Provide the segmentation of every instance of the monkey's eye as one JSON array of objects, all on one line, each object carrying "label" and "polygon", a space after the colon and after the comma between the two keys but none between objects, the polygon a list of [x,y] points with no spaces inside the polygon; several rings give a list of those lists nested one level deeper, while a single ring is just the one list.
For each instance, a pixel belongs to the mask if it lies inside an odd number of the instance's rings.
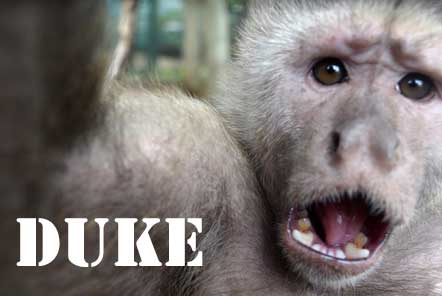
[{"label": "monkey's eye", "polygon": [[318,82],[324,85],[329,86],[345,82],[349,80],[348,73],[344,64],[339,59],[335,58],[326,58],[321,60],[313,66],[313,69],[312,69],[314,77]]},{"label": "monkey's eye", "polygon": [[417,73],[408,74],[399,82],[397,87],[399,92],[404,96],[410,99],[415,100],[421,100],[429,96],[433,92],[435,87],[433,81],[428,77],[424,75]]}]

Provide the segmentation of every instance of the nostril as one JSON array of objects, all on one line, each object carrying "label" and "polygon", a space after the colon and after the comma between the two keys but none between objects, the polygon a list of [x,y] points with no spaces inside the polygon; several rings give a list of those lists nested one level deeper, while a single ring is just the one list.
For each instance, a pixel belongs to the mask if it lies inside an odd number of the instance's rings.
[{"label": "nostril", "polygon": [[332,155],[338,154],[337,153],[341,143],[341,137],[340,133],[336,132],[332,132],[331,136],[330,149]]},{"label": "nostril", "polygon": [[376,149],[372,149],[372,154],[380,167],[384,168],[385,170],[390,171],[396,166],[400,158],[400,142],[398,138],[393,134],[389,134],[384,137],[382,142],[377,145]]}]

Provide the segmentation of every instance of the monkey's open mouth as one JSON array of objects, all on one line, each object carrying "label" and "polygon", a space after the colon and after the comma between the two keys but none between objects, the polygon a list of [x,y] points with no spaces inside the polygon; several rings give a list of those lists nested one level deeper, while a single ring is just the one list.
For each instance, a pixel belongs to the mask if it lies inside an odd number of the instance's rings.
[{"label": "monkey's open mouth", "polygon": [[342,262],[368,261],[383,244],[389,231],[389,223],[386,218],[385,211],[380,210],[371,203],[366,194],[359,192],[354,194],[342,194],[338,200],[334,199],[330,199],[322,202],[314,202],[307,207],[299,208],[293,208],[290,215],[288,226],[289,237],[307,250],[330,259]]}]

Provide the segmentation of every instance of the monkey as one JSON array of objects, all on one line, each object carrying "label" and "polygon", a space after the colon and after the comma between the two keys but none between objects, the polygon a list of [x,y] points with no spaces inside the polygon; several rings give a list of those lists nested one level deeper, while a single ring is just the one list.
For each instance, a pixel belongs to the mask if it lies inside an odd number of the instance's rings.
[{"label": "monkey", "polygon": [[[440,218],[441,186],[440,149],[433,147],[442,141],[440,134],[432,130],[441,126],[440,119],[412,109],[424,101],[431,110],[441,111],[436,73],[423,65],[438,64],[425,54],[439,43],[438,21],[431,19],[439,16],[441,5],[435,1],[283,1],[258,1],[243,31],[237,59],[220,96],[214,99],[215,108],[221,112],[230,131],[246,150],[280,226],[280,240],[291,269],[304,275],[304,279],[318,286],[325,285],[344,291],[347,284],[362,295],[376,294],[413,295],[441,294],[433,288],[440,280],[440,260],[436,259],[441,248],[440,237],[433,231],[431,235],[434,249],[425,251],[409,240],[424,234],[419,222],[427,220],[436,227]],[[341,251],[348,247],[348,233],[356,234],[361,229],[362,240],[379,240],[382,259],[361,273],[350,268],[337,273],[336,259],[345,256]],[[358,219],[362,199],[367,211],[369,227],[351,230],[349,225]],[[416,261],[416,252],[425,253],[434,259],[432,267]],[[426,284],[420,286],[416,277],[425,269]],[[376,248],[369,243],[364,252],[377,256]],[[419,88],[418,83],[426,90],[422,93],[410,92]],[[398,259],[408,252],[415,253],[406,259]],[[384,84],[392,74],[393,86]],[[366,257],[359,250],[352,257]],[[334,226],[347,224],[345,231]],[[424,141],[425,135],[434,135],[431,140]],[[345,278],[341,274],[352,274],[356,276]],[[417,129],[417,117],[423,120]],[[405,265],[414,270],[407,274]],[[325,268],[324,259],[331,264]],[[425,27],[429,30],[411,30]]]},{"label": "monkey", "polygon": [[[140,83],[116,83],[109,92],[102,89],[105,68],[100,49],[102,38],[103,2],[91,0],[41,1],[33,3],[20,0],[0,4],[5,42],[1,44],[1,80],[5,98],[0,104],[3,138],[2,144],[1,233],[7,239],[0,245],[2,256],[0,290],[5,295],[427,295],[440,295],[442,291],[442,151],[440,79],[437,52],[441,43],[441,4],[435,0],[368,1],[348,0],[260,0],[252,1],[242,30],[236,55],[230,70],[216,92],[206,101],[195,99],[175,90],[146,88]],[[15,264],[18,257],[18,228],[16,217],[48,217],[64,232],[63,219],[67,217],[201,217],[204,223],[197,245],[204,255],[204,267],[150,267],[118,268],[112,265],[117,247],[115,240],[116,230],[111,225],[107,232],[104,264],[92,269],[81,269],[70,266],[61,255],[51,267],[19,269]],[[160,258],[167,258],[167,229],[160,227],[151,229],[150,234]],[[86,232],[87,258],[96,259],[97,229],[91,225]],[[62,252],[66,252],[65,232],[62,241]],[[190,258],[196,254],[189,250],[186,255]]]}]

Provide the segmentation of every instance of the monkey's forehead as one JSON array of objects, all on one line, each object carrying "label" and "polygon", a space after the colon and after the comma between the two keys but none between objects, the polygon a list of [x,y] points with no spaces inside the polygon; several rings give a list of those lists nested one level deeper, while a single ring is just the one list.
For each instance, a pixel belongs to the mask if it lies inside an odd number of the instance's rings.
[{"label": "monkey's forehead", "polygon": [[[419,63],[423,61],[430,63],[429,57],[437,57],[442,50],[442,1],[436,0],[419,1],[408,0],[396,1],[374,0],[333,0],[329,1],[321,0],[282,0],[278,1],[256,0],[252,5],[250,12],[250,17],[246,23],[243,35],[242,54],[250,56],[253,49],[265,48],[267,55],[274,55],[287,51],[289,47],[301,50],[307,50],[309,54],[322,47],[339,51],[345,55],[347,52],[362,51],[373,46],[381,44],[389,49],[400,58]],[[259,53],[254,53],[255,58],[260,55],[268,61],[270,57]],[[430,61],[434,65],[436,61]]]},{"label": "monkey's forehead", "polygon": [[277,1],[261,0],[252,1],[249,25],[262,30],[266,28],[288,30],[294,32],[302,33],[315,28],[315,33],[328,32],[336,30],[349,34],[362,33],[373,38],[386,33],[395,38],[413,37],[427,35],[442,35],[442,1],[438,0],[334,0],[327,1],[323,0],[281,0]]}]

